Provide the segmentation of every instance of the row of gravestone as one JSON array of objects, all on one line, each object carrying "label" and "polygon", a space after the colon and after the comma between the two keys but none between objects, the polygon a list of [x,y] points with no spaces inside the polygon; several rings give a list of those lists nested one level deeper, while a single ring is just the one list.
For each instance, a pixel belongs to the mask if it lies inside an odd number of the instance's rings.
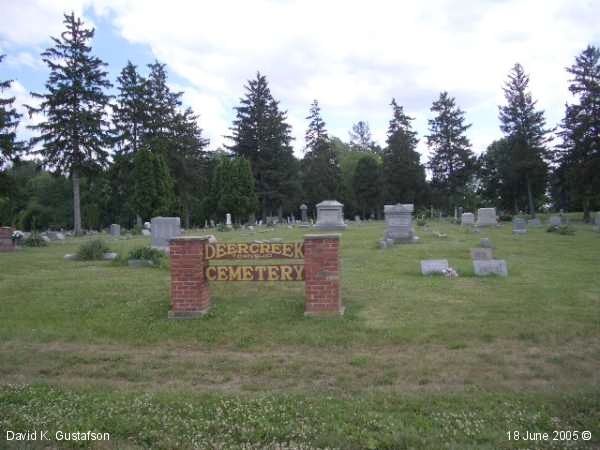
[{"label": "row of gravestone", "polygon": [[[480,247],[469,249],[475,275],[479,276],[498,275],[504,277],[508,276],[507,264],[505,260],[494,259],[493,256],[492,246],[488,238],[483,238],[480,243]],[[448,260],[444,259],[440,260],[421,260],[421,271],[422,275],[440,274],[444,274],[448,273],[449,267]]]}]

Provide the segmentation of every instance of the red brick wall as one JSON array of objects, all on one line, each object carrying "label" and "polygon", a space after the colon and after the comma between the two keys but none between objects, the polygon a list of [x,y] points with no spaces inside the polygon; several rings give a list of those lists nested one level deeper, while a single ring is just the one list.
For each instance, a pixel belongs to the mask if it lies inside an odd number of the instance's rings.
[{"label": "red brick wall", "polygon": [[16,248],[12,240],[12,234],[14,229],[10,227],[0,227],[0,251],[12,251],[16,249]]},{"label": "red brick wall", "polygon": [[330,235],[306,235],[304,239],[305,273],[305,315],[321,315],[344,314],[344,309],[341,299],[341,279],[340,234],[332,234]]},{"label": "red brick wall", "polygon": [[205,269],[208,264],[206,257],[206,246],[208,242],[208,237],[178,237],[170,240],[171,272],[171,308],[169,312],[169,318],[191,318],[207,313],[211,306],[211,302],[209,286],[205,276]]}]

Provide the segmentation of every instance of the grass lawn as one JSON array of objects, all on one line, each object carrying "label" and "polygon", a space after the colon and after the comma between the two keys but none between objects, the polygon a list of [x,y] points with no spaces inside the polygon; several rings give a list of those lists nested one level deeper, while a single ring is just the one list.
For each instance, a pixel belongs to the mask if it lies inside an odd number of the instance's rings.
[{"label": "grass lawn", "polygon": [[[63,260],[64,253],[74,253],[84,237],[0,256],[0,448],[64,448],[135,449],[139,448],[420,449],[600,448],[600,235],[589,225],[574,223],[575,235],[561,235],[531,228],[526,236],[512,236],[510,224],[476,233],[451,224],[432,221],[428,229],[415,227],[421,243],[380,250],[377,243],[385,231],[383,222],[357,224],[342,233],[342,298],[347,311],[342,318],[311,318],[303,317],[304,283],[212,283],[213,308],[207,316],[192,320],[168,321],[170,277],[168,268],[132,268],[109,262],[79,262]],[[507,260],[509,277],[474,277],[469,252],[484,236],[493,240],[495,258]],[[56,432],[109,432],[110,441],[7,441],[7,431],[47,430],[53,440]],[[236,231],[216,234],[218,240],[239,242],[279,237],[290,243],[309,231],[283,228],[253,235]],[[461,275],[458,279],[420,275],[420,259],[446,259]],[[105,237],[112,250],[122,253],[149,242],[149,238],[115,240]],[[553,431],[591,432],[591,440],[561,440]],[[548,433],[548,439],[516,440],[514,433]],[[434,232],[448,234],[440,239]]]}]

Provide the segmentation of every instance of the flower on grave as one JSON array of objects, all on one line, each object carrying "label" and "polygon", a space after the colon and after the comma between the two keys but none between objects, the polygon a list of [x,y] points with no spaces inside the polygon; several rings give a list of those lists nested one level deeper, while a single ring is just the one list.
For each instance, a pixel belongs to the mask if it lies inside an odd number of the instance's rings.
[{"label": "flower on grave", "polygon": [[451,279],[456,278],[459,276],[457,271],[453,268],[451,267],[449,267],[443,270],[443,272],[445,277]]},{"label": "flower on grave", "polygon": [[24,236],[23,232],[19,231],[20,230],[14,230],[11,236],[12,241],[14,242],[22,240]]}]

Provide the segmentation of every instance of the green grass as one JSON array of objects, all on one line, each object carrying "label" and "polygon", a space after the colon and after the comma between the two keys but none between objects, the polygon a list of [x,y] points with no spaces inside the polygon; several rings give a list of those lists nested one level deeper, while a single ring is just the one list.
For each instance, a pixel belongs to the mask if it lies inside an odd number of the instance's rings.
[{"label": "green grass", "polygon": [[[575,235],[561,235],[531,228],[526,236],[512,236],[510,224],[476,233],[443,222],[429,221],[428,228],[414,227],[422,242],[380,250],[376,244],[385,230],[381,221],[352,227],[342,233],[342,297],[347,310],[343,318],[308,318],[303,316],[304,287],[303,283],[212,283],[213,308],[207,316],[190,321],[168,321],[170,272],[165,268],[133,268],[105,261],[64,261],[63,254],[74,253],[85,238],[0,255],[0,429],[32,429],[44,419],[51,429],[105,430],[114,438],[96,448],[238,448],[246,442],[257,448],[521,448],[527,445],[508,441],[505,433],[514,426],[530,432],[585,427],[594,433],[592,441],[567,448],[592,448],[600,445],[600,235],[589,226],[571,220]],[[509,277],[475,278],[468,251],[484,236],[493,240],[495,257],[507,260]],[[215,234],[220,241],[242,241],[280,237],[287,241],[301,240],[304,230],[281,229],[252,235],[238,231]],[[446,259],[461,275],[456,279],[420,276],[420,259]],[[133,248],[150,243],[147,237],[107,241],[111,250],[125,255]],[[565,448],[564,443],[535,443],[541,448]],[[446,233],[447,238],[437,238],[433,232]]]}]

